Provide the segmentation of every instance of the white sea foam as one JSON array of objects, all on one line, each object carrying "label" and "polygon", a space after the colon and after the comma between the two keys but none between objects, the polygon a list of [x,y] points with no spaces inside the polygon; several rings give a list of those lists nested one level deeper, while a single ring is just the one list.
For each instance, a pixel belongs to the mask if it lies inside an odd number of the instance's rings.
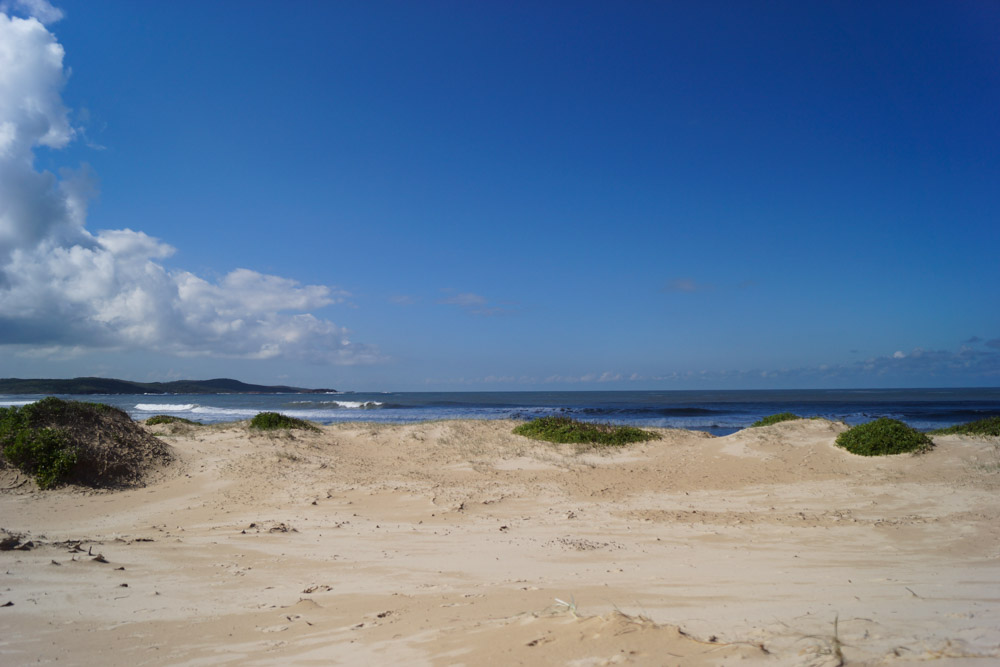
[{"label": "white sea foam", "polygon": [[0,407],[7,407],[22,406],[31,404],[36,401],[0,401]]},{"label": "white sea foam", "polygon": [[135,410],[145,412],[183,412],[195,410],[198,406],[195,404],[150,404],[140,403],[135,406]]},{"label": "white sea foam", "polygon": [[358,402],[356,401],[332,401],[331,403],[342,408],[353,409],[366,409],[377,408],[383,405],[383,403],[375,401]]},{"label": "white sea foam", "polygon": [[314,401],[292,401],[288,405],[303,406],[309,406],[320,409],[325,408],[356,409],[372,409],[382,407],[383,403],[376,401],[322,401],[318,402]]}]

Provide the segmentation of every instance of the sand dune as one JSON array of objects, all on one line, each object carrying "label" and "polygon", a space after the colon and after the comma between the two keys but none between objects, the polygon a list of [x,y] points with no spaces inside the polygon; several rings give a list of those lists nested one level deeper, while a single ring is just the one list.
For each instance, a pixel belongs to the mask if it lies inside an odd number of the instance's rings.
[{"label": "sand dune", "polygon": [[250,434],[245,425],[151,427],[173,446],[181,461],[164,478],[145,488],[118,492],[38,491],[9,470],[0,477],[0,524],[23,548],[0,551],[0,629],[0,662],[123,665],[367,664],[772,665],[897,664],[997,664],[1000,658],[1000,487],[995,443],[958,436],[939,437],[932,453],[871,459],[856,457],[833,446],[842,424],[804,419],[715,438],[688,431],[663,430],[663,438],[608,454],[540,443],[511,434],[512,422],[460,421],[405,425],[344,424],[281,436]]}]

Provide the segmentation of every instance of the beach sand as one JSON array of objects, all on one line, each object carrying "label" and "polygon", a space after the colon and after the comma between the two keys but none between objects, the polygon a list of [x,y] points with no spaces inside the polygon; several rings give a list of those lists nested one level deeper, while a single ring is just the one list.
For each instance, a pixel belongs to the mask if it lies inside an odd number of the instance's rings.
[{"label": "beach sand", "polygon": [[716,438],[690,431],[663,430],[661,439],[608,453],[537,442],[512,434],[513,422],[463,421],[402,425],[343,424],[323,427],[320,433],[250,434],[245,423],[210,427],[152,426],[175,450],[179,462],[143,489],[93,493],[72,489],[40,492],[10,469],[0,474],[0,525],[32,548],[0,551],[0,614],[0,664],[150,665],[393,664],[420,665],[673,665],[1000,664],[1000,482],[994,442],[962,436],[936,437],[936,449],[922,456],[856,457],[833,445],[845,425],[803,419]]}]

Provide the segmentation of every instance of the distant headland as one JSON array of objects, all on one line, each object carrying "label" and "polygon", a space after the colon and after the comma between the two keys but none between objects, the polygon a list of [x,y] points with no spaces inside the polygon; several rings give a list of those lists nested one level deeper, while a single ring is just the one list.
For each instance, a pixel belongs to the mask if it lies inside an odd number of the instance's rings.
[{"label": "distant headland", "polygon": [[260,394],[283,393],[338,393],[333,389],[311,389],[281,385],[277,386],[256,385],[225,378],[206,380],[182,380],[167,382],[144,383],[108,378],[83,377],[71,379],[26,379],[8,378],[0,379],[0,394],[60,394],[69,395],[92,394]]}]

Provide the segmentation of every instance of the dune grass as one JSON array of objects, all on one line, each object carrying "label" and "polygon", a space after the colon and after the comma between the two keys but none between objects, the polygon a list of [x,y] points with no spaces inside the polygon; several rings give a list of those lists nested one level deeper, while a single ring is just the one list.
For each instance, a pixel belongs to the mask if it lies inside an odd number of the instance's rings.
[{"label": "dune grass", "polygon": [[1000,436],[1000,416],[994,416],[945,428],[933,430],[928,433],[936,435],[958,434],[967,435]]},{"label": "dune grass", "polygon": [[513,433],[535,439],[556,443],[597,445],[602,446],[621,446],[631,443],[659,439],[660,435],[634,427],[582,422],[566,417],[550,416],[536,419],[518,426],[514,429]]},{"label": "dune grass", "polygon": [[874,421],[856,426],[839,435],[836,440],[837,445],[855,454],[865,456],[875,456],[925,452],[933,448],[933,443],[928,436],[897,420],[882,417]]},{"label": "dune grass", "polygon": [[784,412],[765,417],[751,424],[751,428],[767,426],[786,421],[802,419],[801,416],[788,412]]},{"label": "dune grass", "polygon": [[304,420],[291,417],[275,412],[262,412],[253,417],[250,423],[250,429],[266,431],[296,429],[318,431],[319,429],[313,424]]},{"label": "dune grass", "polygon": [[185,418],[167,415],[156,415],[146,420],[146,424],[150,426],[164,424],[172,424],[176,423],[197,426],[201,426],[201,423],[191,420]]}]

